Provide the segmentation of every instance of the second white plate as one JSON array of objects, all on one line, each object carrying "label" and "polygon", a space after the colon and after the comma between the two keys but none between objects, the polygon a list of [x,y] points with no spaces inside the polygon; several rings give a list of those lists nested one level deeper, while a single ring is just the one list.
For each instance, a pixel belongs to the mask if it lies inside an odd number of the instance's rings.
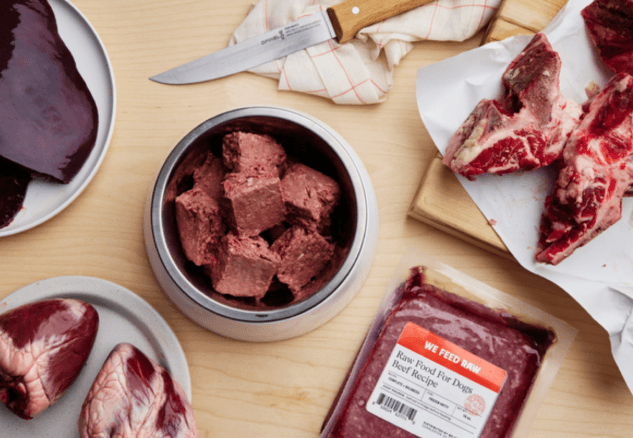
[{"label": "second white plate", "polygon": [[179,341],[169,326],[156,310],[136,294],[121,286],[101,279],[79,276],[65,276],[43,280],[24,287],[12,293],[0,302],[0,313],[31,302],[52,298],[72,298],[82,300],[94,306],[99,314],[100,321],[98,333],[92,350],[84,368],[76,380],[57,403],[33,419],[27,421],[16,416],[0,402],[0,423],[2,427],[0,435],[15,438],[28,438],[53,436],[57,438],[74,438],[79,437],[77,422],[83,402],[104,362],[113,348],[120,342],[127,342],[132,344],[169,371],[174,380],[181,385],[187,396],[191,401],[191,383],[187,361]]}]

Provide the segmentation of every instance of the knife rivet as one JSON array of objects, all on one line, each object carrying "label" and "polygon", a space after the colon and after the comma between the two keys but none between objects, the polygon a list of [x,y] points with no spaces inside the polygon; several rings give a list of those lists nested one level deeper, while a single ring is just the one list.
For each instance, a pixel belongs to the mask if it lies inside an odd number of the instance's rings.
[{"label": "knife rivet", "polygon": [[359,14],[360,10],[359,7],[355,6],[352,9],[352,13],[356,15]]}]

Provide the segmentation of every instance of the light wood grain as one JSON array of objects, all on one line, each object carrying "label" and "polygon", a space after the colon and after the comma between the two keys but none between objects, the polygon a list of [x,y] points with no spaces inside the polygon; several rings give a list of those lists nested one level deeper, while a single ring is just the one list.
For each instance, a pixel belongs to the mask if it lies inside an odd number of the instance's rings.
[{"label": "light wood grain", "polygon": [[414,198],[409,215],[417,219],[433,225],[442,230],[504,257],[512,258],[506,246],[486,220],[481,212],[464,189],[452,171],[442,163],[442,156],[438,153],[431,161],[423,178],[418,191]]},{"label": "light wood grain", "polygon": [[[25,233],[0,239],[0,298],[25,285],[41,279],[63,275],[88,275],[112,281],[132,290],[155,307],[176,332],[186,354],[192,378],[194,411],[202,438],[316,438],[327,411],[375,313],[389,279],[407,247],[415,247],[481,281],[536,306],[576,327],[580,332],[550,390],[532,428],[529,438],[630,438],[633,427],[633,399],[611,357],[608,335],[564,290],[528,272],[514,262],[499,257],[408,216],[409,209],[424,173],[437,151],[419,117],[414,89],[417,69],[478,46],[482,35],[462,43],[418,43],[395,70],[394,85],[383,104],[365,107],[342,107],[317,97],[277,91],[276,82],[246,72],[204,84],[176,87],[150,82],[148,77],[222,47],[250,9],[251,0],[222,1],[218,0],[162,0],[106,1],[74,0],[74,4],[86,15],[102,38],[112,60],[118,91],[117,116],[113,140],[100,170],[85,192],[57,217]],[[342,135],[358,153],[369,172],[377,192],[381,223],[377,256],[363,288],[349,306],[326,325],[300,338],[268,344],[254,344],[229,340],[199,328],[172,306],[158,286],[147,263],[142,234],[142,217],[146,195],[164,157],[186,133],[201,122],[230,108],[259,104],[290,107],[318,117]]]},{"label": "light wood grain", "polygon": [[514,35],[529,35],[540,31],[545,27],[567,2],[567,0],[541,0],[537,1],[529,0],[504,0],[501,5],[486,34],[483,42],[498,41]]}]

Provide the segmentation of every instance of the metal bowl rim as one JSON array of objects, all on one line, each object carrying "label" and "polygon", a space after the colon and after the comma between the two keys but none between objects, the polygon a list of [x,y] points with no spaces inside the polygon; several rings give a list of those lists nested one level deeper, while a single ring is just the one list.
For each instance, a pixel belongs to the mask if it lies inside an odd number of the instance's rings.
[{"label": "metal bowl rim", "polygon": [[[354,268],[363,248],[366,237],[368,208],[366,191],[357,167],[350,153],[351,147],[339,134],[317,119],[304,113],[280,107],[264,106],[255,106],[231,110],[217,115],[203,122],[182,138],[170,153],[162,165],[151,194],[150,222],[152,239],[162,266],[173,283],[183,294],[198,306],[220,317],[248,323],[270,323],[296,317],[315,309],[338,293],[346,293],[338,288]],[[243,309],[226,305],[215,300],[195,287],[183,274],[172,257],[162,231],[164,227],[162,215],[162,200],[165,194],[169,178],[183,153],[202,135],[212,129],[234,120],[249,117],[271,117],[294,123],[311,131],[328,144],[339,158],[349,176],[355,193],[357,214],[356,232],[346,258],[341,267],[329,282],[320,290],[310,297],[298,303],[277,309],[257,310]]]}]

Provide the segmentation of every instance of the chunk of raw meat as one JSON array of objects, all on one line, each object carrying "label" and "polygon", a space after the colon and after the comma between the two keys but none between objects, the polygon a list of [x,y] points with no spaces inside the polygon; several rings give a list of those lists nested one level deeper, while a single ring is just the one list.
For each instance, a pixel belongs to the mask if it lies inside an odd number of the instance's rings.
[{"label": "chunk of raw meat", "polygon": [[222,184],[226,171],[221,159],[217,157],[210,152],[208,152],[204,163],[194,169],[192,174],[194,183],[194,187],[203,190],[210,197],[218,202],[221,200],[224,194]]},{"label": "chunk of raw meat", "polygon": [[230,173],[223,182],[226,204],[228,206],[226,215],[232,229],[238,234],[248,236],[257,236],[262,232],[283,222],[286,212],[281,189],[280,180],[277,173],[266,172],[250,175],[244,171],[240,173]]},{"label": "chunk of raw meat", "polygon": [[214,258],[214,249],[219,243],[224,233],[224,228],[220,209],[217,202],[201,189],[195,187],[178,196],[175,201],[176,222],[183,251],[188,259],[198,266],[211,263]]},{"label": "chunk of raw meat", "polygon": [[272,244],[271,250],[279,254],[281,261],[276,275],[278,279],[296,293],[323,269],[333,257],[335,245],[315,231],[309,231],[304,228],[295,225],[290,228]]},{"label": "chunk of raw meat", "polygon": [[12,412],[25,419],[30,419],[58,401],[80,372],[92,348],[97,333],[99,319],[97,311],[90,305],[81,301],[69,299],[54,299],[36,302],[19,307],[0,315],[0,399]]},{"label": "chunk of raw meat", "polygon": [[278,254],[270,249],[269,244],[260,236],[249,237],[237,235],[230,232],[222,238],[218,251],[217,262],[205,267],[206,271],[210,275],[214,289],[218,292],[236,297],[254,297],[258,299],[263,298],[272,282],[280,262],[280,258]]},{"label": "chunk of raw meat", "polygon": [[596,0],[581,11],[591,39],[598,52],[599,56],[608,67],[616,73],[625,72],[633,75],[633,0]]},{"label": "chunk of raw meat", "polygon": [[624,72],[613,77],[605,87],[589,105],[588,112],[577,129],[573,131],[563,153],[563,163],[552,195],[546,199],[545,211],[542,218],[536,260],[556,265],[566,258],[576,249],[584,245],[621,218],[622,210],[622,199],[633,186],[633,84],[633,78]]},{"label": "chunk of raw meat", "polygon": [[271,171],[278,172],[278,168],[284,164],[286,160],[286,153],[282,146],[274,139],[267,135],[263,135],[238,131],[225,135],[222,143],[224,164],[234,172],[253,171],[258,173]]},{"label": "chunk of raw meat", "polygon": [[281,182],[281,190],[287,213],[286,220],[290,223],[299,225],[309,229],[326,230],[330,225],[331,215],[340,200],[341,192],[339,184],[332,178],[301,163],[293,163],[287,170]]},{"label": "chunk of raw meat", "polygon": [[566,100],[560,92],[559,81],[561,61],[544,34],[538,33],[508,67],[503,76],[504,95],[498,100],[483,99],[477,106],[450,140],[443,161],[453,171],[470,178],[483,173],[501,174],[547,166],[560,157],[564,144],[572,130],[577,124],[582,112],[580,106],[571,100]]},{"label": "chunk of raw meat", "polygon": [[84,80],[77,69],[74,58],[59,35],[53,10],[47,0],[6,0],[0,7],[0,155],[28,169],[36,174],[64,183],[69,183],[79,171],[95,145],[98,126],[98,113],[96,104]]},{"label": "chunk of raw meat", "polygon": [[197,438],[198,434],[192,408],[179,384],[173,380],[168,371],[160,366],[131,344],[123,343],[115,347],[101,369],[83,404],[79,421],[79,430],[81,438],[103,438],[107,437],[128,438]]}]

